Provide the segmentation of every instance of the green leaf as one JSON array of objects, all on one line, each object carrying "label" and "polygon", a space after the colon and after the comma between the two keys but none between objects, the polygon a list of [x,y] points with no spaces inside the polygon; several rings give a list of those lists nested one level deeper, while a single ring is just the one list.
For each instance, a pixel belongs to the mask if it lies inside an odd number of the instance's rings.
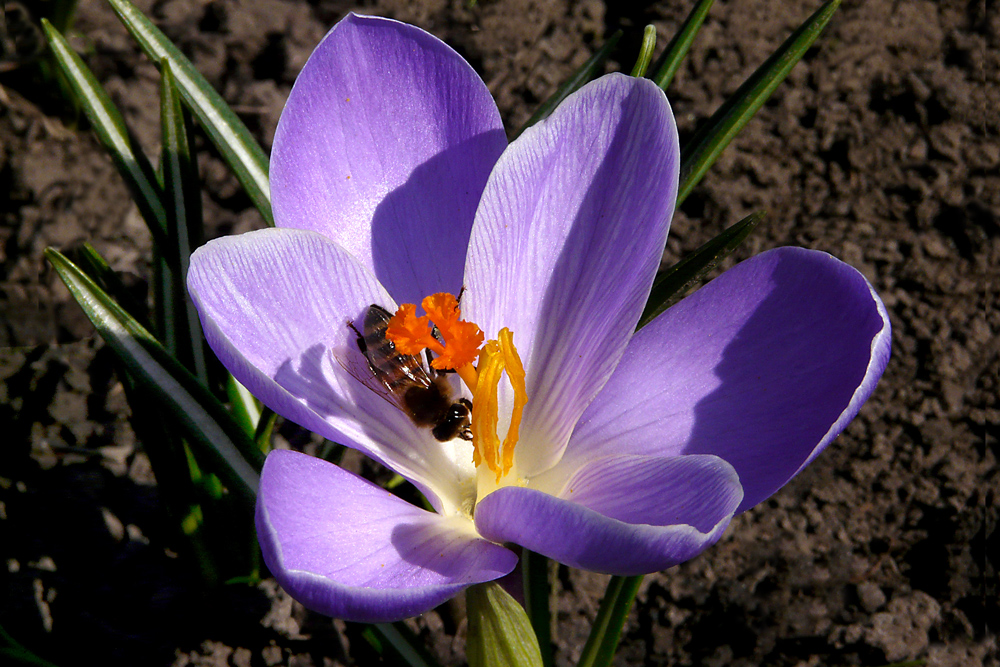
[{"label": "green leaf", "polygon": [[683,295],[683,290],[700,278],[733,252],[749,235],[765,215],[765,211],[758,211],[746,217],[703,245],[667,270],[658,274],[654,282],[647,304],[636,328],[638,330],[650,322]]},{"label": "green leaf", "polygon": [[42,23],[54,57],[71,88],[77,103],[84,111],[99,139],[109,153],[130,190],[155,242],[162,243],[167,225],[167,214],[162,202],[162,192],[152,166],[141,149],[129,133],[120,113],[92,73],[57,30],[44,18]]},{"label": "green leaf", "polygon": [[712,5],[715,0],[700,0],[691,11],[678,31],[669,43],[660,57],[653,66],[654,75],[652,79],[661,89],[666,90],[687,54]]},{"label": "green leaf", "polygon": [[72,26],[73,21],[77,4],[77,0],[53,0],[50,12],[50,18],[53,25],[62,33],[67,32]]},{"label": "green leaf", "polygon": [[0,663],[7,665],[22,665],[38,667],[56,667],[54,664],[36,655],[16,640],[0,625],[0,641],[4,646],[0,648]]},{"label": "green leaf", "polygon": [[469,667],[503,667],[514,665],[521,667],[542,667],[543,664],[538,643],[525,610],[496,581],[471,586],[467,590],[468,633],[466,650]]},{"label": "green leaf", "polygon": [[435,662],[427,653],[419,648],[416,638],[410,630],[402,623],[383,623],[373,624],[367,627],[363,633],[366,639],[378,653],[384,657],[395,657],[393,664],[401,664],[411,667],[435,667]]},{"label": "green leaf", "polygon": [[652,58],[652,54],[655,48],[656,40],[656,27],[650,24],[644,29],[644,33],[639,55],[631,73],[632,77],[644,77],[647,69]]},{"label": "green leaf", "polygon": [[229,106],[196,69],[183,53],[128,0],[108,0],[115,12],[146,54],[158,65],[165,59],[169,62],[181,94],[252,200],[267,224],[273,225],[268,182],[268,157],[246,127]]},{"label": "green leaf", "polygon": [[196,164],[191,155],[188,137],[188,127],[175,84],[171,66],[164,58],[161,62],[161,115],[162,137],[161,172],[163,176],[164,200],[167,205],[168,219],[167,242],[164,251],[168,274],[167,278],[172,310],[165,318],[178,324],[178,335],[174,340],[168,339],[167,349],[173,353],[207,386],[208,378],[199,316],[192,301],[187,294],[185,278],[187,274],[191,253],[201,237],[202,225],[200,186]]},{"label": "green leaf", "polygon": [[541,555],[526,549],[522,549],[521,563],[526,609],[532,628],[537,639],[544,666],[552,667],[551,623],[550,602],[549,559]]},{"label": "green leaf", "polygon": [[75,248],[69,257],[104,291],[117,301],[131,316],[143,326],[147,326],[146,306],[133,299],[119,276],[110,266],[106,259],[89,243],[85,242],[83,246]]},{"label": "green leaf", "polygon": [[271,451],[272,447],[271,440],[274,426],[277,418],[277,414],[269,408],[266,407],[262,410],[261,417],[258,421],[257,428],[254,434],[254,440],[258,449],[266,456]]},{"label": "green leaf", "polygon": [[226,381],[226,394],[232,409],[233,416],[247,434],[252,434],[256,432],[262,415],[262,409],[258,400],[241,384],[232,376],[232,375],[228,375]]},{"label": "green leaf", "polygon": [[254,503],[263,458],[252,441],[232,419],[223,406],[176,360],[143,328],[79,269],[56,250],[49,248],[44,253],[100,334],[133,376],[155,399],[197,451],[212,460],[216,471],[231,490],[240,494],[250,506]]},{"label": "green leaf", "polygon": [[607,667],[611,665],[621,634],[622,629],[643,578],[641,575],[632,577],[613,576],[610,580],[579,662],[577,667]]},{"label": "green leaf", "polygon": [[559,87],[555,93],[539,106],[535,113],[527,120],[523,126],[512,135],[511,140],[515,139],[529,127],[548,117],[557,106],[567,97],[591,80],[603,66],[605,62],[614,50],[622,36],[622,30],[617,30],[596,53],[589,59],[565,82]]},{"label": "green leaf", "polygon": [[678,205],[686,198],[725,148],[766,101],[819,36],[842,0],[829,0],[818,10],[781,45],[698,130],[682,149],[680,172],[680,183],[677,201]]}]

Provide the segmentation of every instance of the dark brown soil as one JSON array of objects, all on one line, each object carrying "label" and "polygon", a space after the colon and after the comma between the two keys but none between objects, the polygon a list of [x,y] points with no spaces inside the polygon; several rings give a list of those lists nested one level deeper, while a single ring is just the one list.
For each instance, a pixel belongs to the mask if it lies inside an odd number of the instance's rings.
[{"label": "dark brown soil", "polygon": [[[1000,268],[1000,16],[994,0],[845,0],[826,33],[685,203],[673,224],[666,259],[674,260],[755,209],[769,214],[737,259],[786,243],[828,251],[859,268],[883,296],[894,326],[892,360],[875,394],[843,435],[807,470],[773,498],[735,520],[720,544],[682,567],[647,577],[628,623],[617,665],[876,665],[921,658],[936,666],[996,665],[998,535],[1000,324],[997,302]],[[265,581],[258,589],[234,584],[207,596],[177,546],[108,351],[41,257],[44,248],[94,243],[141,299],[147,291],[151,241],[114,168],[89,133],[74,130],[54,91],[40,88],[30,69],[5,50],[0,70],[0,424],[5,434],[0,464],[0,626],[57,665],[371,665],[353,628],[308,614]],[[469,59],[493,91],[509,128],[516,126],[618,26],[627,30],[617,69],[630,68],[643,24],[656,24],[662,45],[694,3],[688,1],[512,0],[369,0],[358,5],[340,0],[143,0],[139,4],[192,59],[268,147],[288,88],[312,48],[330,26],[351,9],[410,21],[445,39]],[[684,138],[818,5],[818,0],[719,0],[669,94]],[[73,39],[151,154],[158,152],[158,75],[102,2],[81,1]],[[557,665],[575,664],[607,578],[558,568],[554,606]],[[255,229],[262,222],[221,162],[207,149],[200,152],[207,224],[215,235]],[[464,630],[447,606],[412,623],[444,665],[462,664]]]}]

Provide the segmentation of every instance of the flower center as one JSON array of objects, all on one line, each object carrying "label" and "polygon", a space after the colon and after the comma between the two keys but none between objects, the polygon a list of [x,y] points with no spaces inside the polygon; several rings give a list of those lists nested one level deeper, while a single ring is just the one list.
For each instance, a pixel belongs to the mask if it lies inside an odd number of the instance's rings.
[{"label": "flower center", "polygon": [[[415,304],[402,304],[388,324],[386,336],[401,354],[420,355],[426,348],[436,354],[430,365],[437,370],[455,370],[473,395],[471,425],[473,440],[473,460],[478,472],[479,498],[500,486],[502,481],[515,470],[510,482],[516,483],[514,452],[519,435],[519,428],[524,407],[528,399],[525,387],[525,372],[510,330],[506,328],[501,329],[496,339],[487,341],[480,347],[486,337],[476,324],[460,319],[459,301],[449,293],[439,293],[424,298],[420,304],[427,315],[417,317]],[[513,390],[513,404],[508,428],[502,444],[497,432],[500,415],[499,384],[504,371]],[[493,475],[483,474],[488,469]]]}]

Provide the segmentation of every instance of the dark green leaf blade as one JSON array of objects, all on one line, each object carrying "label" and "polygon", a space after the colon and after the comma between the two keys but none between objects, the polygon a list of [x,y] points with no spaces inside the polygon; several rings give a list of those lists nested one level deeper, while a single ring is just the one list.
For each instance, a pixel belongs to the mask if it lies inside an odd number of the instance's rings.
[{"label": "dark green leaf blade", "polygon": [[49,248],[45,252],[47,258],[103,338],[126,366],[134,378],[148,390],[171,416],[194,448],[214,461],[215,470],[232,490],[238,493],[250,504],[254,502],[263,460],[253,442],[232,419],[223,406],[176,360],[144,329],[99,288],[77,267],[56,250]]},{"label": "dark green leaf blade", "polygon": [[106,259],[89,243],[84,242],[83,246],[74,249],[70,254],[70,258],[97,284],[99,288],[106,292],[143,326],[147,326],[146,304],[139,302],[132,297],[119,276],[110,266]]},{"label": "dark green leaf blade", "polygon": [[555,93],[539,106],[535,113],[527,120],[523,126],[512,135],[511,140],[523,133],[526,129],[549,116],[556,107],[567,97],[592,79],[616,47],[623,34],[621,30],[617,30],[596,53],[589,59],[565,82],[559,87]]},{"label": "dark green leaf blade", "polygon": [[436,667],[436,663],[419,645],[417,638],[401,621],[394,623],[378,623],[370,625],[365,631],[367,640],[372,644],[373,648],[385,658],[394,658],[393,664],[400,664],[409,667]]},{"label": "dark green leaf blade", "polygon": [[590,633],[581,655],[578,667],[610,667],[621,636],[621,632],[644,576],[640,575],[631,577],[613,576],[609,582]]},{"label": "dark green leaf blade", "polygon": [[842,0],[829,0],[803,23],[739,88],[699,129],[682,149],[678,198],[678,205],[686,198],[725,148],[766,101],[821,33]]},{"label": "dark green leaf blade", "polygon": [[735,250],[747,237],[766,215],[764,211],[757,211],[728,228],[719,235],[704,244],[673,266],[657,275],[645,308],[636,328],[638,330],[650,322],[672,304],[685,288],[702,276]]},{"label": "dark green leaf blade", "polygon": [[542,555],[522,548],[521,566],[523,577],[525,608],[538,641],[544,667],[552,667],[553,661],[551,634],[551,619],[550,604],[549,559]]},{"label": "dark green leaf blade", "polygon": [[184,99],[234,172],[267,224],[273,225],[268,182],[268,159],[266,154],[231,108],[195,68],[183,53],[128,0],[108,0],[117,15],[145,52],[158,65],[164,57],[169,61],[179,89]]},{"label": "dark green leaf blade", "polygon": [[162,242],[167,223],[165,209],[162,203],[162,193],[153,168],[144,154],[129,134],[121,115],[106,92],[89,69],[72,49],[61,34],[44,18],[42,23],[54,57],[101,142],[110,154],[123,178],[132,192],[141,213],[155,241]]},{"label": "dark green leaf blade", "polygon": [[655,74],[650,78],[664,91],[669,85],[690,48],[712,5],[715,0],[700,0],[686,18],[680,29],[671,40],[652,68]]},{"label": "dark green leaf blade", "polygon": [[162,136],[161,170],[169,224],[165,257],[169,272],[168,279],[173,311],[169,316],[179,324],[179,335],[174,341],[175,349],[168,347],[206,386],[208,381],[207,369],[199,317],[192,300],[188,298],[185,281],[191,253],[201,233],[200,185],[195,164],[190,151],[187,126],[169,62],[164,58],[161,62],[161,114]]}]

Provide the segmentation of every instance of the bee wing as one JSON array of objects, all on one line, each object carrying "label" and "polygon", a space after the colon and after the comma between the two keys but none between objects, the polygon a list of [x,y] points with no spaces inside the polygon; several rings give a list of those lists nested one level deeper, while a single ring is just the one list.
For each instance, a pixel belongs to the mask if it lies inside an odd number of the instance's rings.
[{"label": "bee wing", "polygon": [[386,333],[392,314],[378,304],[372,304],[367,311],[364,322],[365,341],[365,353],[372,373],[388,386],[390,390],[401,389],[415,385],[427,388],[432,384],[432,379],[427,369],[423,365],[419,356],[400,354],[386,337]]},{"label": "bee wing", "polygon": [[365,356],[358,349],[351,349],[343,348],[330,348],[330,354],[345,371],[364,386],[387,402],[402,411],[397,395],[378,375]]}]

